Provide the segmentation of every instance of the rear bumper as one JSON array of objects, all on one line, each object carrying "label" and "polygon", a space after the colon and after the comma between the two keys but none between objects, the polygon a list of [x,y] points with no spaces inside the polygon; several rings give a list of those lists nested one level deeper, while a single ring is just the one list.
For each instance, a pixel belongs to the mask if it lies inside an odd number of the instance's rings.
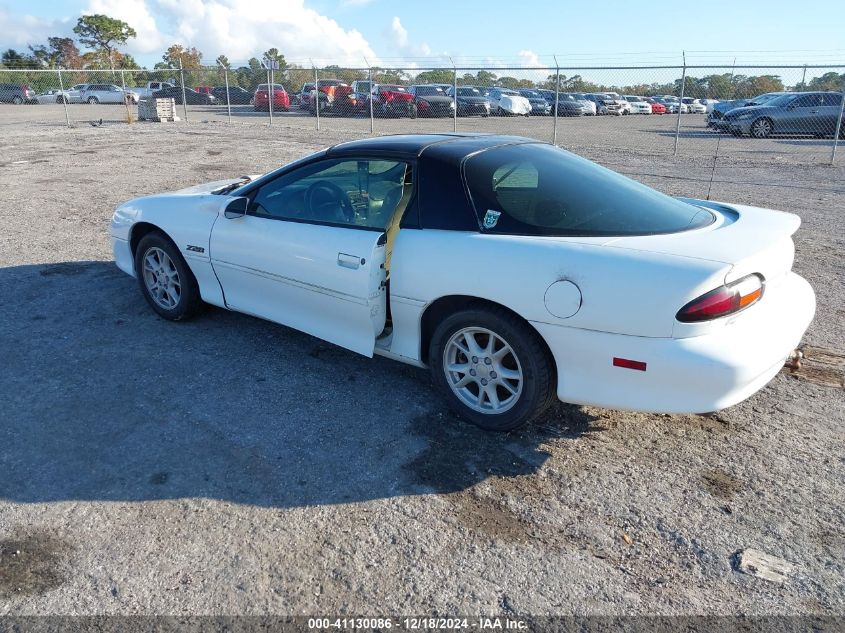
[{"label": "rear bumper", "polygon": [[[636,337],[583,330],[535,322],[534,325],[547,342],[554,356],[558,370],[557,396],[565,402],[631,410],[665,413],[704,413],[731,406],[749,397],[768,383],[780,370],[789,354],[800,342],[815,313],[815,295],[809,284],[798,275],[791,273],[755,307],[710,334],[682,339]],[[646,362],[646,372],[612,366],[614,357]]]}]

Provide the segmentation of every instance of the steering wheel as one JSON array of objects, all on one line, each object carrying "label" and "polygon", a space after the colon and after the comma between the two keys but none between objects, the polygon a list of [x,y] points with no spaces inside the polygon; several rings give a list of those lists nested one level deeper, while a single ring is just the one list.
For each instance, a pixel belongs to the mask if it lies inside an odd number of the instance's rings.
[{"label": "steering wheel", "polygon": [[312,184],[307,190],[305,196],[305,207],[312,218],[330,222],[336,222],[353,223],[355,212],[348,195],[336,184],[327,180],[321,180]]}]

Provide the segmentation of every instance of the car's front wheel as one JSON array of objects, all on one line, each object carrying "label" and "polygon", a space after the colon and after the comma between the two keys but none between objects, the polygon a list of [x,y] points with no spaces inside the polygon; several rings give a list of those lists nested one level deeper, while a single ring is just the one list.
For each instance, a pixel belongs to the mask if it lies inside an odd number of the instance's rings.
[{"label": "car's front wheel", "polygon": [[174,321],[185,320],[197,313],[202,306],[202,302],[196,280],[184,259],[172,242],[160,233],[152,232],[142,238],[135,252],[135,269],[143,295],[152,308],[162,317]]},{"label": "car's front wheel", "polygon": [[750,129],[751,136],[755,138],[767,138],[772,134],[773,128],[771,120],[767,118],[760,118],[753,122]]},{"label": "car's front wheel", "polygon": [[513,314],[503,309],[483,306],[454,313],[442,321],[433,334],[429,349],[429,364],[434,382],[447,399],[451,408],[464,418],[486,430],[509,431],[534,420],[548,408],[554,397],[555,378],[554,363],[540,337],[530,326]]}]

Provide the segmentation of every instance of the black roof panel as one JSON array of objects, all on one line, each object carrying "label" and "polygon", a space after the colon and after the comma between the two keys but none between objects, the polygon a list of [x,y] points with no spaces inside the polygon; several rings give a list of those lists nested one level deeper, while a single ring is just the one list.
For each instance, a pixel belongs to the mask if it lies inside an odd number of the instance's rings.
[{"label": "black roof panel", "polygon": [[488,134],[462,133],[442,133],[440,134],[415,134],[382,136],[356,140],[336,145],[328,149],[328,156],[333,157],[372,152],[381,153],[385,152],[403,154],[414,157],[437,147],[441,159],[447,155],[462,157],[479,149],[516,142],[538,142],[520,137]]}]

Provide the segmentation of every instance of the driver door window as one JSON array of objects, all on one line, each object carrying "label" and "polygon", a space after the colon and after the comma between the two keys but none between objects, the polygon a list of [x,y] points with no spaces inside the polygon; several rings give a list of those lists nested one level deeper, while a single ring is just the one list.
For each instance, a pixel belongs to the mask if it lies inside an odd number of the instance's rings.
[{"label": "driver door window", "polygon": [[346,226],[365,229],[384,230],[402,198],[406,188],[410,186],[410,168],[405,162],[391,160],[338,159],[320,161],[279,177],[258,189],[251,206],[250,213],[256,216],[291,221]]}]

